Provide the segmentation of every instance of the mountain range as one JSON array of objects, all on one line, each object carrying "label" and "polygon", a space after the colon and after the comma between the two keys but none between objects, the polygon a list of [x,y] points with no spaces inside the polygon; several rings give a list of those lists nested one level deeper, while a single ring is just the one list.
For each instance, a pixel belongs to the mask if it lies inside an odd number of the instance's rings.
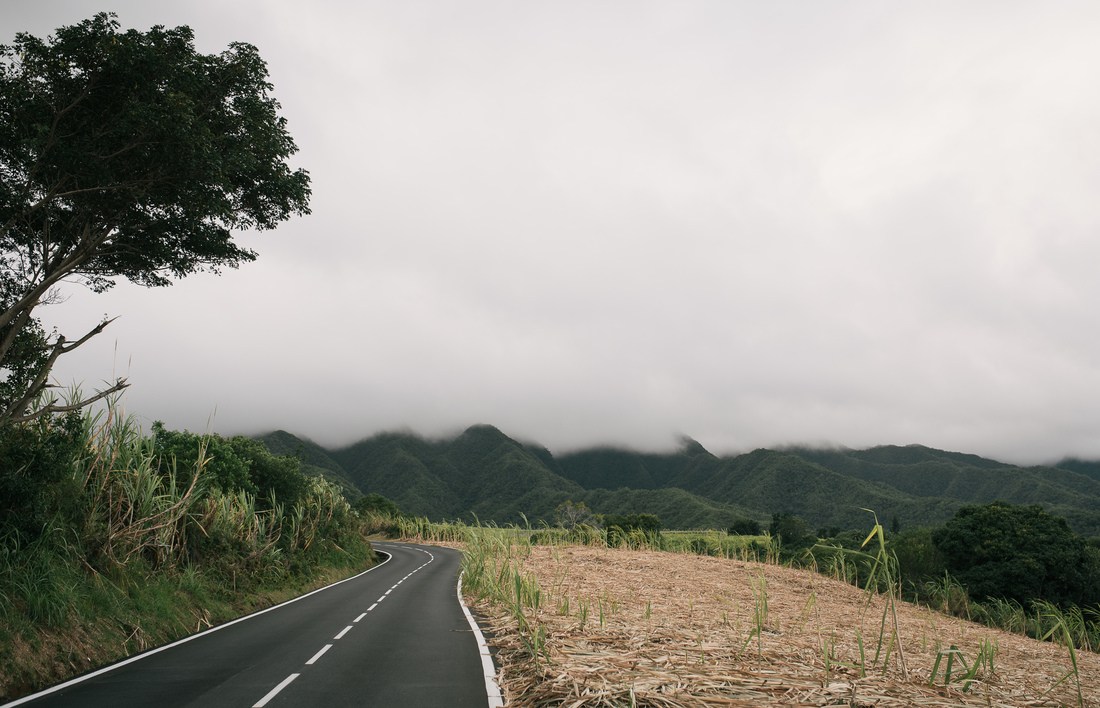
[{"label": "mountain range", "polygon": [[1052,466],[1020,467],[973,455],[919,446],[880,446],[862,450],[801,448],[759,449],[741,455],[718,457],[688,437],[669,453],[651,453],[604,446],[555,456],[545,447],[512,439],[493,426],[476,424],[452,439],[432,440],[409,433],[380,433],[343,448],[331,449],[281,430],[258,437],[273,453],[300,457],[305,471],[332,479],[354,495],[376,493],[391,499],[406,513],[436,519],[476,519],[501,523],[553,523],[555,508],[564,501],[585,502],[594,512],[606,514],[654,513],[666,528],[726,528],[739,519],[755,519],[766,526],[774,512],[800,516],[816,528],[865,529],[872,523],[868,508],[884,523],[912,526],[941,524],[963,505],[1000,501],[1018,504],[1037,504],[1066,519],[1074,530],[1087,536],[1100,536],[1100,462],[1069,459]]}]

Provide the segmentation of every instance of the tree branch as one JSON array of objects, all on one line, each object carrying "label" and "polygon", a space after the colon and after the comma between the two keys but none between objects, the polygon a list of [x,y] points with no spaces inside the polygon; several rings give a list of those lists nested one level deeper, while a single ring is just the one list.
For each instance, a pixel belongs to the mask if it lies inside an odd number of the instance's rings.
[{"label": "tree branch", "polygon": [[[47,387],[47,379],[55,363],[61,355],[72,351],[103,331],[103,329],[117,318],[113,318],[102,322],[74,343],[68,345],[64,336],[59,336],[51,348],[50,354],[40,368],[37,375],[21,397],[13,401],[4,412],[0,414],[0,425],[10,422],[19,422],[33,419],[51,412],[63,412],[65,407],[55,407],[56,399],[53,399],[41,409],[30,413],[25,412],[31,404]],[[81,403],[77,407],[93,402],[112,392],[120,390],[128,386],[124,378],[120,378],[103,395],[99,395]]]},{"label": "tree branch", "polygon": [[[118,378],[114,384],[90,397],[77,402],[58,406],[51,402],[41,409],[25,414],[17,416],[9,416],[6,422],[17,423],[26,422],[47,414],[72,412],[103,399],[130,386],[125,378]],[[5,420],[0,417],[0,425]]]}]

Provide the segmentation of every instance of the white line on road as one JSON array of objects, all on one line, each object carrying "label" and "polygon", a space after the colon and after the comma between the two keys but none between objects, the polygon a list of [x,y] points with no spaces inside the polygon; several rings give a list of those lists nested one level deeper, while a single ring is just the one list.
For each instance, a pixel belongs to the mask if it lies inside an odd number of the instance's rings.
[{"label": "white line on road", "polygon": [[356,575],[294,598],[285,602],[227,622],[168,644],[163,645],[78,677],[53,686],[40,692],[25,696],[10,703],[5,704],[4,708],[13,708],[50,694],[64,690],[72,686],[167,650],[177,646],[271,612],[331,588],[356,579],[376,569],[389,562],[393,555],[382,551],[386,557],[384,561]]},{"label": "white line on road", "polygon": [[483,634],[465,603],[462,596],[462,575],[460,574],[456,591],[459,603],[477,642],[482,663],[487,699],[489,708],[502,708],[504,704],[502,694],[498,683],[494,664]]},{"label": "white line on road", "polygon": [[351,625],[349,625],[346,627],[333,638],[337,640],[342,638],[354,627]]},{"label": "white line on road", "polygon": [[331,644],[327,644],[310,659],[306,662],[306,665],[312,665],[322,656],[334,645]]},{"label": "white line on road", "polygon": [[376,602],[369,607],[367,611],[368,612],[372,611],[377,605],[378,603]]},{"label": "white line on road", "polygon": [[276,686],[258,702],[253,705],[253,708],[262,708],[284,688],[297,678],[298,678],[300,674],[296,673],[291,674]]},{"label": "white line on road", "polygon": [[354,621],[356,624],[366,616],[366,612],[360,614]]}]

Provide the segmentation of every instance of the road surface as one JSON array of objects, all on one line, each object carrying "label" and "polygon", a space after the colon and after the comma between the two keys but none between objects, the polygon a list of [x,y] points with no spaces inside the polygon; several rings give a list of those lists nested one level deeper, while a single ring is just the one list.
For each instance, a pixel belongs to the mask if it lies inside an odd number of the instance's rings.
[{"label": "road surface", "polygon": [[45,707],[258,708],[288,706],[384,706],[478,708],[502,705],[491,679],[492,667],[457,596],[456,585],[461,554],[453,549],[388,542],[373,545],[390,558],[364,573],[301,598],[140,655],[7,705]]}]

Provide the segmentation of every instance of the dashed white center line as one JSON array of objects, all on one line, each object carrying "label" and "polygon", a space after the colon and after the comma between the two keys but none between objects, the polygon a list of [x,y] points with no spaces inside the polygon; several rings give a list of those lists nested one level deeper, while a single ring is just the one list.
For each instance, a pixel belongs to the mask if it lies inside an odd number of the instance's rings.
[{"label": "dashed white center line", "polygon": [[[430,560],[406,575],[388,590],[364,612],[353,620],[353,624],[359,622],[392,592],[406,580],[435,560],[434,555],[422,549],[417,549],[429,556]],[[290,675],[276,686],[258,702],[254,704],[252,708],[263,708],[288,685],[300,676],[297,672]],[[314,665],[334,644],[327,644],[307,661],[305,665]],[[337,640],[342,638],[352,629],[354,625],[348,625],[333,638]],[[491,701],[490,705],[494,705]]]},{"label": "dashed white center line", "polygon": [[301,675],[297,673],[291,674],[276,686],[259,701],[253,705],[253,708],[262,708],[280,692],[284,688]]},{"label": "dashed white center line", "polygon": [[310,659],[306,662],[306,665],[311,665],[313,664],[330,649],[332,648],[333,644],[327,644]]}]

